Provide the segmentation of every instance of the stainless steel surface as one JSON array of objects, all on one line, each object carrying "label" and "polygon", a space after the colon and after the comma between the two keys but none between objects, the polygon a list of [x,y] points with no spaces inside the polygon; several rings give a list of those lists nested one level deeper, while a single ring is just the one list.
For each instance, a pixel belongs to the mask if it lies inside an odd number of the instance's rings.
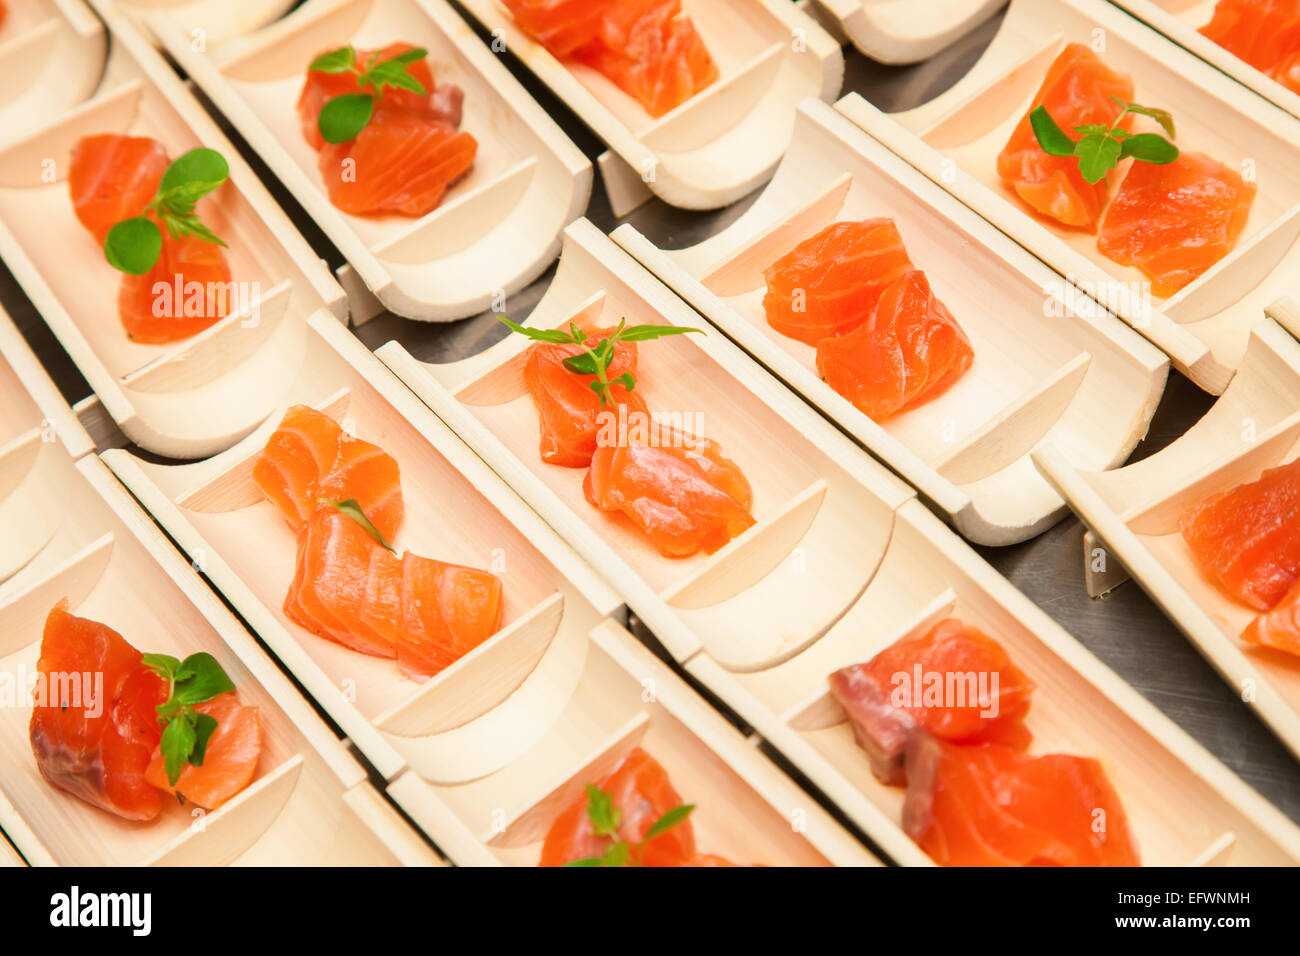
[{"label": "stainless steel surface", "polygon": [[[1295,820],[1300,822],[1300,766],[1133,582],[1124,585],[1102,600],[1090,600],[1083,588],[1081,526],[1069,519],[1033,541],[1010,548],[981,550],[992,564],[1139,691]],[[882,67],[849,50],[845,91],[857,91],[889,112],[920,105],[952,84],[976,60],[995,33],[1001,18],[997,18],[924,64],[902,68]],[[396,338],[421,359],[447,362],[479,351],[506,333],[490,313],[447,325],[422,324],[383,314],[357,331],[361,339],[372,348]],[[626,218],[656,243],[669,247],[690,246],[735,220],[751,200],[714,213],[687,213],[653,200]],[[70,400],[75,401],[89,394],[89,389],[7,272],[0,274],[0,297]],[[1146,456],[1183,434],[1211,405],[1211,399],[1180,376],[1174,376],[1148,437],[1134,457]],[[516,61],[506,57],[512,70],[593,160],[602,148],[590,132]],[[231,134],[320,254],[334,266],[341,265],[341,257],[237,137]],[[509,313],[516,319],[527,315],[550,281],[550,273],[509,302]],[[599,182],[587,215],[604,230],[617,226]],[[107,309],[103,321],[116,322]]]}]

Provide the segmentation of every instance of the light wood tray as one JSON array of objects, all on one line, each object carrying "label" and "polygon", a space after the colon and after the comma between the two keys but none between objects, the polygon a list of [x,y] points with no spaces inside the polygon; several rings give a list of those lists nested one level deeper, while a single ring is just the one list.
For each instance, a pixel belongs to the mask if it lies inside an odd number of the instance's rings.
[{"label": "light wood tray", "polygon": [[768,179],[790,142],[795,105],[808,95],[830,100],[839,94],[843,79],[843,55],[837,43],[808,16],[786,0],[684,0],[683,5],[719,68],[719,80],[662,117],[653,118],[632,98],[599,73],[581,64],[562,63],[517,28],[508,10],[496,0],[466,0],[463,5],[611,148],[600,164],[617,215],[651,192],[673,206],[694,209],[714,209],[738,200]]},{"label": "light wood tray", "polygon": [[149,17],[161,10],[182,26],[193,44],[201,46],[222,41],[249,33],[275,21],[295,6],[298,0],[93,0],[103,10],[111,14],[127,17],[147,33]]},{"label": "light wood tray", "polygon": [[[614,232],[613,237],[768,369],[772,370],[936,504],[963,535],[981,544],[1004,545],[1037,535],[1065,513],[1065,504],[1032,467],[1028,452],[1046,440],[1057,439],[1083,467],[1102,470],[1122,463],[1145,433],[1164,389],[1169,363],[1159,351],[1089,298],[1067,295],[1062,281],[1032,256],[822,102],[807,99],[800,107],[792,146],[767,190],[727,229],[699,245],[671,252],[658,250],[629,224]],[[816,350],[769,327],[763,311],[764,269],[832,222],[884,216],[895,220],[916,266],[925,270],[937,293],[972,339],[976,363],[958,385],[936,400],[879,426],[823,382],[816,373]]]},{"label": "light wood tray", "polygon": [[[445,0],[309,0],[289,16],[261,30],[196,52],[181,19],[163,13],[150,17],[150,25],[172,55],[245,138],[342,253],[352,267],[341,276],[354,299],[353,311],[360,321],[385,308],[408,318],[446,322],[479,313],[533,281],[555,260],[561,229],[585,210],[591,190],[591,165]],[[459,84],[465,91],[464,126],[480,143],[475,165],[464,179],[452,187],[441,206],[421,218],[364,218],[346,215],[330,204],[317,167],[317,154],[302,137],[296,106],[310,61],[320,52],[350,43],[369,49],[399,40],[425,47],[437,81]]]},{"label": "light wood tray", "polygon": [[[526,339],[515,335],[465,362],[425,366],[392,342],[377,353],[611,583],[678,661],[798,767],[897,863],[929,862],[899,827],[903,791],[877,785],[844,717],[829,697],[826,676],[951,613],[996,636],[1039,686],[1030,720],[1038,752],[1058,750],[1101,757],[1124,802],[1148,863],[1300,862],[1300,831],[1079,645],[948,530],[907,491],[842,435],[717,333],[669,338],[641,347],[637,389],[658,412],[703,412],[703,431],[743,468],[754,489],[757,525],[713,556],[677,561],[662,558],[636,533],[582,500],[582,471],[544,465],[537,453],[537,418],[521,375]],[[535,327],[555,327],[573,320],[590,327],[618,322],[697,325],[699,316],[587,222],[570,227],[556,280],[528,320]]]},{"label": "light wood tray", "polygon": [[814,0],[832,20],[838,29],[866,56],[885,64],[909,64],[924,60],[953,43],[991,17],[1002,7],[1006,0],[931,0],[922,8],[913,0]]},{"label": "light wood tray", "polygon": [[[0,447],[4,447],[33,429],[39,429],[46,441],[59,440],[73,458],[78,458],[94,450],[93,442],[6,311],[0,306]],[[7,540],[0,544],[0,551],[6,551]],[[0,520],[0,527],[10,527]],[[0,557],[0,567],[5,563]]]},{"label": "light wood tray", "polygon": [[[1297,161],[1300,121],[1260,98],[1120,10],[1099,0],[1014,0],[996,38],[965,78],[934,100],[910,112],[885,115],[854,94],[836,105],[843,113],[1062,274],[1103,301],[1169,355],[1176,366],[1207,391],[1221,394],[1241,361],[1251,329],[1263,318],[1264,309],[1286,291],[1300,261],[1300,165]],[[1138,101],[1171,110],[1177,122],[1180,145],[1241,168],[1257,179],[1258,190],[1247,225],[1234,251],[1177,294],[1165,299],[1146,299],[1139,293],[1146,280],[1139,270],[1112,262],[1097,251],[1096,236],[1055,226],[1029,212],[996,175],[996,158],[1028,107],[1054,57],[1071,41],[1103,45],[1106,65],[1133,75]]]},{"label": "light wood tray", "polygon": [[0,451],[0,468],[8,477],[25,468],[25,480],[4,487],[4,505],[18,501],[50,529],[53,537],[21,571],[0,583],[0,666],[11,675],[34,674],[46,615],[56,602],[67,597],[74,612],[112,626],[138,647],[182,657],[203,649],[215,655],[237,686],[242,701],[261,710],[263,750],[256,777],[247,789],[210,814],[166,799],[162,816],[148,824],[126,822],[52,787],[39,775],[27,737],[31,706],[10,706],[0,711],[0,825],[29,862],[36,865],[350,865],[437,864],[439,859],[367,780],[363,769],[131,498],[100,459],[90,454],[77,462],[35,430]]}]

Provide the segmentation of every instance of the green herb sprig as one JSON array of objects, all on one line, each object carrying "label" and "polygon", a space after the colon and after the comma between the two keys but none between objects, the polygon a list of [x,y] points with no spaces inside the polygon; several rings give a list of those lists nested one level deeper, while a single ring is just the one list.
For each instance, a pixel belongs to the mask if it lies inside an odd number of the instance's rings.
[{"label": "green herb sprig", "polygon": [[700,329],[674,326],[639,325],[628,327],[624,318],[612,333],[591,346],[586,345],[589,335],[572,321],[568,330],[531,328],[519,325],[502,316],[498,316],[499,320],[513,331],[521,334],[534,341],[550,344],[577,345],[583,347],[583,352],[565,359],[563,365],[574,374],[595,376],[589,387],[600,397],[602,406],[607,406],[612,400],[612,386],[620,383],[628,393],[636,387],[635,377],[629,372],[610,380],[608,374],[619,343],[647,341],[668,336],[691,333],[706,334]]},{"label": "green herb sprig", "polygon": [[219,152],[205,148],[197,148],[184,154],[171,163],[164,172],[157,192],[142,215],[120,221],[111,228],[105,238],[104,249],[107,262],[118,270],[131,275],[143,275],[153,268],[161,254],[163,239],[159,224],[163,225],[174,240],[189,235],[223,247],[227,244],[201,221],[195,210],[198,201],[221,186],[229,177],[229,164]]},{"label": "green herb sprig", "polygon": [[319,115],[317,125],[323,140],[332,144],[347,142],[358,136],[371,119],[376,102],[387,88],[407,90],[418,95],[426,95],[429,91],[408,72],[410,65],[427,57],[427,50],[420,48],[411,49],[384,60],[379,60],[380,52],[373,53],[364,64],[358,65],[354,48],[349,45],[320,55],[310,65],[311,70],[337,75],[352,73],[356,76],[359,92],[339,95],[326,102]]},{"label": "green herb sprig", "polygon": [[696,807],[690,804],[680,805],[668,811],[656,820],[639,843],[635,844],[617,838],[622,819],[622,811],[613,805],[612,795],[593,784],[587,784],[586,789],[588,800],[587,813],[594,835],[613,838],[615,842],[610,845],[602,856],[574,860],[564,865],[572,867],[621,867],[638,866],[642,849],[652,840],[685,821]]},{"label": "green herb sprig", "polygon": [[142,660],[143,664],[169,684],[167,699],[156,710],[159,722],[163,729],[160,747],[170,785],[175,786],[186,764],[201,768],[204,761],[207,745],[219,722],[210,715],[197,712],[193,707],[211,700],[223,693],[235,690],[235,686],[214,657],[206,652],[200,652],[181,660],[171,656],[158,654],[144,654]]},{"label": "green herb sprig", "polygon": [[1040,145],[1050,156],[1077,156],[1079,170],[1084,179],[1091,184],[1098,183],[1125,158],[1156,164],[1168,164],[1177,159],[1180,153],[1175,144],[1156,133],[1132,133],[1117,126],[1126,114],[1140,114],[1154,119],[1171,138],[1176,137],[1174,121],[1169,111],[1112,98],[1122,109],[1112,124],[1089,124],[1075,127],[1073,131],[1081,135],[1078,141],[1072,138],[1056,123],[1044,105],[1039,105],[1030,114],[1031,126]]},{"label": "green herb sprig", "polygon": [[342,514],[356,522],[380,544],[389,551],[396,554],[396,550],[385,538],[364,512],[356,499],[348,499],[341,501],[334,501],[324,498],[318,498],[318,504],[333,507]]}]

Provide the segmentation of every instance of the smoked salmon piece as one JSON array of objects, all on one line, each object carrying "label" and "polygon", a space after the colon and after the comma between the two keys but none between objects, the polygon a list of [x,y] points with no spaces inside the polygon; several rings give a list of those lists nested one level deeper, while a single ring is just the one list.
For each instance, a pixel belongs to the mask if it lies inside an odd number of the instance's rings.
[{"label": "smoked salmon piece", "polygon": [[52,608],[45,623],[37,669],[39,676],[29,730],[30,743],[39,770],[48,782],[88,803],[128,820],[141,821],[156,818],[162,807],[160,791],[146,780],[146,771],[162,736],[155,710],[167,697],[163,681],[142,663],[142,654],[108,626],[70,614],[66,600]]},{"label": "smoked salmon piece", "polygon": [[299,533],[295,576],[283,605],[286,616],[310,632],[365,654],[396,659],[404,674],[418,680],[434,675],[498,631],[503,605],[500,579],[488,572],[446,563],[408,553],[399,558],[376,541],[356,520],[327,505],[315,511]]},{"label": "smoked salmon piece", "polygon": [[1230,252],[1245,227],[1256,192],[1256,184],[1246,182],[1240,174],[1208,156],[1184,151],[1170,164],[1132,163],[1104,217],[1097,247],[1107,257],[1123,265],[1134,265],[1151,279],[1153,295],[1167,298],[1186,286]]},{"label": "smoked salmon piece", "polygon": [[305,405],[291,406],[254,461],[253,480],[295,531],[319,508],[320,498],[338,502],[354,499],[386,540],[395,536],[405,513],[400,483],[400,468],[394,459],[377,446],[346,434],[331,417]]},{"label": "smoked salmon piece", "polygon": [[130,340],[146,344],[164,344],[193,336],[224,318],[236,300],[231,272],[221,247],[194,236],[172,237],[164,227],[162,231],[162,251],[154,267],[142,275],[123,274],[119,288],[118,305],[119,318]]},{"label": "smoked salmon piece", "polygon": [[[1045,107],[1059,127],[1073,138],[1076,126],[1113,123],[1123,109],[1112,97],[1128,103],[1133,98],[1134,86],[1130,76],[1110,70],[1088,46],[1071,42],[1053,62],[1042,85],[997,160],[997,172],[1004,182],[1034,211],[1065,226],[1095,232],[1110,189],[1110,175],[1095,184],[1088,183],[1081,174],[1074,156],[1051,156],[1042,149],[1032,129],[1029,115],[1039,104]],[[1133,120],[1130,113],[1119,124],[1119,128],[1130,129]]]},{"label": "smoked salmon piece", "polygon": [[163,145],[153,138],[127,136],[116,134],[100,134],[81,137],[72,150],[68,172],[68,184],[75,214],[83,226],[102,244],[111,228],[120,221],[140,215],[154,198],[170,161]]},{"label": "smoked salmon piece", "polygon": [[898,785],[905,782],[904,755],[908,738],[919,729],[948,742],[963,744],[997,742],[1023,751],[1033,739],[1024,721],[1035,684],[1016,666],[999,642],[951,617],[934,626],[928,633],[894,643],[865,663],[852,665],[829,675],[830,691],[849,716],[858,744],[867,752],[874,775],[885,784]]},{"label": "smoked salmon piece", "polygon": [[257,707],[242,705],[234,692],[228,692],[193,707],[195,711],[213,717],[219,724],[208,741],[202,766],[185,765],[174,787],[169,783],[162,753],[156,750],[146,772],[146,779],[154,786],[168,793],[179,795],[188,802],[209,810],[215,809],[243,790],[252,782],[261,755],[261,728],[260,713]]},{"label": "smoked salmon piece", "polygon": [[566,58],[597,38],[606,12],[616,6],[619,0],[503,0],[504,5],[509,9],[517,25],[527,34],[542,45],[557,58]]},{"label": "smoked salmon piece", "polygon": [[903,811],[903,828],[937,864],[951,866],[1140,866],[1139,854],[1120,801],[1097,760],[1061,754],[1032,757],[1001,745],[957,746],[922,732],[910,737],[906,754],[908,785]]},{"label": "smoked salmon piece", "polygon": [[[536,344],[530,347],[523,374],[539,415],[541,459],[547,463],[568,467],[588,467],[603,429],[617,427],[620,406],[627,406],[626,421],[633,422],[633,413],[649,420],[648,409],[639,395],[615,381],[623,375],[636,372],[638,354],[635,342],[617,342],[606,377],[612,384],[607,405],[589,386],[596,376],[578,374],[564,367],[563,361],[583,351],[575,344]],[[588,336],[587,346],[592,347],[613,333],[615,329],[595,329]]]},{"label": "smoked salmon piece", "polygon": [[1246,643],[1271,648],[1300,656],[1300,581],[1298,581],[1280,602],[1271,609],[1260,614],[1246,629],[1241,636]]},{"label": "smoked salmon piece", "polygon": [[720,446],[711,440],[681,433],[669,433],[659,445],[637,442],[598,446],[582,486],[587,500],[598,509],[621,513],[648,536],[654,547],[665,557],[686,557],[702,551],[713,553],[753,525],[751,487],[738,465],[722,456]]},{"label": "smoked salmon piece", "polygon": [[1253,67],[1271,75],[1280,68],[1285,72],[1284,63],[1295,54],[1300,53],[1300,0],[1219,0],[1210,21],[1198,31]]},{"label": "smoked salmon piece", "polygon": [[822,339],[817,347],[816,365],[819,375],[832,388],[877,423],[937,398],[955,384],[973,363],[974,353],[965,332],[934,294],[923,272],[914,269],[888,287],[880,296],[871,318],[849,334]]},{"label": "smoked salmon piece", "polygon": [[1179,528],[1199,567],[1224,593],[1260,611],[1272,610],[1287,595],[1300,575],[1300,460],[1264,472],[1258,480],[1212,496],[1184,510],[1178,519]]},{"label": "smoked salmon piece", "polygon": [[597,835],[589,814],[589,797],[585,794],[576,799],[557,818],[545,837],[539,867],[559,867],[581,860],[600,859],[617,841],[627,843],[629,852],[628,865],[651,867],[736,866],[722,857],[698,854],[691,820],[687,818],[645,842],[646,834],[663,815],[683,805],[684,801],[672,785],[665,768],[640,747],[632,750],[612,772],[594,785],[610,796],[613,808],[620,814],[616,835]]},{"label": "smoked salmon piece", "polygon": [[825,338],[846,334],[863,324],[871,316],[883,291],[914,268],[895,224],[890,219],[882,218],[835,223],[801,243],[765,271],[766,289],[763,306],[768,323],[778,332],[815,347]]}]

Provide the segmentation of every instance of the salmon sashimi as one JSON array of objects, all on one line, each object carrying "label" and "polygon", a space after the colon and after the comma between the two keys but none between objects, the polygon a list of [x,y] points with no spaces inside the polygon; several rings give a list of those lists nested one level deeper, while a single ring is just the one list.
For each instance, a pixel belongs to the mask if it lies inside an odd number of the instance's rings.
[{"label": "salmon sashimi", "polygon": [[1245,181],[1240,174],[1204,154],[1184,152],[1170,164],[1133,162],[1104,218],[1097,246],[1105,256],[1123,265],[1134,265],[1151,279],[1154,296],[1169,297],[1190,283],[1230,252],[1245,227],[1256,192],[1256,185]]},{"label": "salmon sashimi", "polygon": [[[320,133],[318,122],[320,111],[329,100],[341,95],[360,92],[358,77],[351,73],[333,73],[309,69],[297,105],[301,130],[305,140],[318,152],[326,145]],[[426,58],[409,63],[407,73],[424,88],[425,94],[389,86],[384,90],[382,101],[386,107],[419,111],[428,110],[431,96],[436,86],[431,67]],[[357,64],[364,64],[376,56],[381,60],[387,60],[413,49],[413,44],[397,42],[378,50],[355,50]]]},{"label": "salmon sashimi", "polygon": [[262,744],[260,712],[257,707],[242,705],[234,692],[228,692],[194,706],[194,711],[213,717],[218,723],[207,743],[202,766],[185,765],[174,787],[169,783],[162,753],[156,750],[146,772],[146,779],[160,790],[181,796],[188,802],[210,810],[217,808],[247,787],[254,777],[260,757]]},{"label": "salmon sashimi", "polygon": [[666,442],[656,445],[638,442],[598,446],[582,486],[587,500],[601,510],[621,513],[648,536],[654,547],[665,557],[686,557],[702,551],[712,553],[755,524],[751,512],[753,497],[751,487],[738,465],[722,456],[718,443],[682,433],[668,433]]},{"label": "salmon sashimi", "polygon": [[399,558],[376,541],[356,520],[328,506],[316,510],[299,533],[295,576],[283,605],[286,616],[310,632],[365,654],[397,659],[401,671],[416,680],[432,676],[493,635],[499,629],[503,605],[501,581],[489,572],[446,563],[408,553]]},{"label": "salmon sashimi", "polygon": [[[541,459],[548,463],[568,467],[586,467],[590,465],[603,424],[617,422],[620,406],[626,406],[629,422],[632,412],[648,418],[649,412],[641,397],[615,380],[624,375],[636,372],[638,355],[636,342],[617,342],[605,376],[612,383],[607,404],[590,387],[596,376],[575,373],[564,366],[563,361],[583,351],[577,344],[537,344],[530,347],[524,370],[525,380],[539,414]],[[614,329],[596,329],[590,333],[586,346],[592,347],[613,333]]]},{"label": "salmon sashimi", "polygon": [[163,680],[143,665],[142,654],[108,626],[70,614],[66,600],[51,609],[45,623],[37,669],[40,676],[29,729],[30,744],[40,772],[48,782],[86,802],[128,820],[143,821],[156,817],[162,809],[161,792],[146,779],[146,771],[162,736],[155,710],[167,698]]},{"label": "salmon sashimi", "polygon": [[1219,0],[1209,23],[1200,28],[1199,32],[1247,63],[1264,72],[1271,73],[1290,57],[1300,51],[1300,0]]},{"label": "salmon sashimi", "polygon": [[1260,614],[1246,629],[1241,636],[1246,643],[1269,648],[1300,656],[1300,579],[1279,603],[1271,609]]},{"label": "salmon sashimi", "polygon": [[1259,611],[1269,611],[1285,598],[1300,576],[1300,460],[1264,472],[1258,480],[1212,496],[1183,510],[1177,524],[1198,566],[1224,593]]},{"label": "salmon sashimi", "polygon": [[830,691],[849,716],[858,744],[866,751],[876,778],[894,786],[905,782],[904,755],[908,738],[919,728],[947,742],[965,744],[996,742],[1024,751],[1033,738],[1024,722],[1035,685],[1011,660],[1004,648],[995,640],[951,617],[937,624],[925,634],[894,643],[867,662],[846,667],[829,676]]},{"label": "salmon sashimi", "polygon": [[347,434],[331,417],[305,405],[291,406],[253,463],[253,480],[295,531],[318,509],[321,497],[333,501],[356,500],[368,518],[385,538],[394,538],[405,513],[400,483],[400,468],[395,460],[376,446]]},{"label": "salmon sashimi", "polygon": [[637,101],[652,117],[661,117],[719,79],[718,69],[690,18],[683,13],[680,0],[619,0],[605,9],[597,40],[575,52],[577,58],[599,72]]},{"label": "salmon sashimi", "polygon": [[821,379],[877,423],[936,398],[953,386],[972,365],[975,355],[965,332],[931,289],[923,272],[914,269],[888,287],[882,294],[870,319],[847,335],[823,339],[817,346],[816,365]]},{"label": "salmon sashimi", "polygon": [[600,34],[602,21],[607,11],[616,6],[620,0],[503,0],[504,5],[509,9],[517,25],[527,34],[542,45],[557,58],[565,58],[597,39]]},{"label": "salmon sashimi", "polygon": [[[1112,124],[1124,109],[1113,97],[1125,102],[1133,99],[1134,87],[1131,77],[1109,69],[1088,46],[1071,42],[1053,62],[1042,85],[997,160],[997,172],[1004,182],[1034,211],[1065,226],[1095,232],[1110,189],[1110,176],[1092,185],[1081,176],[1075,156],[1051,156],[1040,147],[1031,125],[1029,114],[1039,105],[1044,106],[1060,128],[1071,134],[1078,125]],[[1133,122],[1131,113],[1122,119],[1118,127],[1128,130]]]},{"label": "salmon sashimi", "polygon": [[612,772],[594,785],[609,797],[613,809],[618,815],[618,825],[614,834],[596,834],[590,812],[590,796],[585,794],[574,800],[557,818],[545,837],[539,867],[555,867],[602,858],[615,843],[626,844],[628,865],[651,867],[728,867],[736,865],[721,857],[697,853],[694,829],[688,817],[646,841],[647,832],[667,813],[683,806],[683,799],[674,788],[664,767],[640,747],[633,749]]},{"label": "salmon sashimi", "polygon": [[146,344],[162,344],[190,337],[208,328],[226,316],[235,300],[232,274],[221,247],[194,236],[173,237],[163,228],[161,253],[153,268],[141,275],[123,274],[119,288],[118,303],[119,318],[130,340]]},{"label": "salmon sashimi", "polygon": [[1291,91],[1300,94],[1300,50],[1294,53],[1275,64],[1268,72],[1269,76]]},{"label": "salmon sashimi", "polygon": [[960,747],[922,732],[910,737],[906,755],[908,786],[903,811],[903,828],[937,864],[953,866],[1140,866],[1139,854],[1121,803],[1097,760],[1061,754],[1033,757],[995,743]]},{"label": "salmon sashimi", "polygon": [[871,316],[884,290],[914,268],[895,224],[890,219],[880,218],[860,221],[835,223],[805,241],[765,270],[766,293],[762,302],[767,322],[780,333],[815,347],[825,338],[846,334],[862,325]]},{"label": "salmon sashimi", "polygon": [[157,193],[163,176],[170,162],[165,147],[158,141],[148,137],[135,137],[116,134],[100,134],[81,137],[72,150],[68,172],[68,184],[75,214],[83,226],[102,244],[111,228],[120,221],[141,215]]}]

